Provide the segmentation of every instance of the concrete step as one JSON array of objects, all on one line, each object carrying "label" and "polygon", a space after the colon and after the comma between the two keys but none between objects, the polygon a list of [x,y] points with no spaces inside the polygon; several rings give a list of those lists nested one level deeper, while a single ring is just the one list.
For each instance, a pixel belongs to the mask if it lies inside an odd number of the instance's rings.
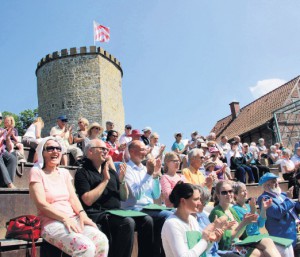
[{"label": "concrete step", "polygon": [[[22,257],[26,257],[28,256],[26,252],[32,253],[31,252],[31,242],[23,241],[25,240],[9,239],[2,239],[0,242],[1,251],[0,252],[0,257],[13,257],[17,256]],[[35,243],[36,247],[36,251],[37,257],[71,257],[60,250],[47,242],[41,238]]]},{"label": "concrete step", "polygon": [[6,228],[6,224],[10,219],[18,216],[31,214],[33,215],[37,215],[37,211],[35,206],[33,202],[30,198],[28,189],[12,189],[0,188],[0,239],[5,238]]},{"label": "concrete step", "polygon": [[[253,184],[246,184],[246,186],[248,193],[249,197],[256,197],[256,198],[262,194],[263,192],[263,187],[258,185],[257,183]],[[279,182],[279,185],[282,191],[282,192],[286,192],[288,189],[288,181],[283,181]]]},{"label": "concrete step", "polygon": [[[18,188],[24,188],[28,189],[29,185],[29,174],[30,170],[33,166],[33,163],[25,163],[23,164],[19,164],[17,168],[18,170],[18,172],[14,180],[14,185]],[[68,169],[72,177],[74,178],[78,166],[62,166],[60,167]],[[18,175],[18,173],[23,174],[22,176]]]}]

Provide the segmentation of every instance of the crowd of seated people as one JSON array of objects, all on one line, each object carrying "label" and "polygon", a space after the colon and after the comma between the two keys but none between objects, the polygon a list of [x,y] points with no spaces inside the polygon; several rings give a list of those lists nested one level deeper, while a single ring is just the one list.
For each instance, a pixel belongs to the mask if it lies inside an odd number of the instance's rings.
[{"label": "crowd of seated people", "polygon": [[[143,133],[127,124],[123,135],[119,138],[119,132],[114,129],[113,121],[106,122],[106,131],[97,121],[90,124],[88,120],[82,117],[78,119],[78,130],[74,132],[74,126],[69,125],[66,115],[57,117],[57,126],[53,127],[50,132],[51,138],[44,140],[40,137],[44,122],[38,117],[26,132],[22,140],[24,145],[40,151],[35,158],[36,163],[31,172],[31,193],[45,223],[43,237],[66,253],[78,256],[92,256],[91,251],[97,256],[132,256],[134,230],[138,230],[139,256],[169,257],[174,256],[199,256],[205,253],[206,256],[238,256],[237,252],[243,253],[247,252],[249,256],[293,256],[292,247],[296,245],[295,240],[279,233],[274,235],[291,239],[291,243],[285,247],[267,238],[262,238],[249,246],[238,247],[232,242],[260,234],[258,230],[262,223],[268,225],[268,219],[274,219],[275,208],[272,201],[277,201],[277,197],[292,206],[291,198],[298,198],[299,187],[296,174],[300,166],[300,147],[297,147],[293,156],[290,151],[277,144],[267,148],[263,139],[259,139],[257,145],[253,142],[243,143],[239,136],[235,136],[233,141],[229,142],[227,136],[221,136],[220,143],[213,132],[206,137],[200,136],[197,131],[191,132],[191,140],[184,140],[181,132],[174,133],[175,141],[169,152],[165,153],[167,147],[159,142],[159,135],[149,127],[142,129]],[[9,117],[6,122],[5,129],[0,129],[1,148],[0,169],[4,182],[2,186],[14,188],[13,180],[17,163],[16,152],[23,149],[16,137],[13,121]],[[94,234],[100,241],[91,241],[87,238],[81,239],[92,248],[88,254],[65,246],[69,242],[67,238],[54,240],[52,232],[48,228],[52,223],[75,233],[85,230],[84,224],[90,228],[95,227],[94,223],[101,226],[103,234]],[[67,198],[69,194],[73,198],[66,204],[65,209],[54,209],[60,205],[61,198],[56,196],[51,204],[47,199],[48,189],[40,187],[45,182],[52,183],[56,181],[60,175],[69,192],[57,192]],[[278,192],[277,177],[273,177],[267,165],[262,165],[262,159],[271,159],[274,163],[279,164],[284,179],[289,181],[288,197],[283,199]],[[79,198],[79,203],[70,187],[70,178],[58,165],[67,165],[66,152],[71,153],[79,166],[74,185]],[[261,214],[259,216],[254,209],[256,203],[254,198],[247,204],[247,183],[259,183],[263,186],[266,197],[260,199]],[[191,232],[200,232],[196,245],[189,245],[187,235]],[[209,207],[207,214],[204,208],[211,199],[214,195],[215,208]],[[183,237],[182,242],[174,245],[174,236]],[[293,210],[297,217],[300,206],[293,204]],[[128,210],[121,214],[110,212]],[[170,209],[158,208],[162,204]],[[139,217],[135,212],[144,213]]]}]

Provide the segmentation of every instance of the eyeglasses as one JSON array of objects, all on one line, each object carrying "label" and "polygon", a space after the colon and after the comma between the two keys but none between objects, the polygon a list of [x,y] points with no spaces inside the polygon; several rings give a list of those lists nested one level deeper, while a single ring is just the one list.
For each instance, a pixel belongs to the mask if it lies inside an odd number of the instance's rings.
[{"label": "eyeglasses", "polygon": [[45,146],[45,150],[48,152],[53,152],[55,149],[57,152],[61,152],[62,150],[62,148],[58,146],[47,146],[46,148]]},{"label": "eyeglasses", "polygon": [[104,152],[108,152],[110,150],[108,148],[104,147],[91,147],[94,149],[99,149]]},{"label": "eyeglasses", "polygon": [[158,140],[160,138],[155,138],[153,139]]},{"label": "eyeglasses", "polygon": [[82,121],[79,121],[78,124],[82,124]]},{"label": "eyeglasses", "polygon": [[223,191],[219,192],[221,193],[221,195],[225,196],[226,195],[234,193],[233,192],[233,190],[229,190],[227,191]]},{"label": "eyeglasses", "polygon": [[68,120],[60,120],[63,122],[68,122]]},{"label": "eyeglasses", "polygon": [[129,127],[126,127],[126,129],[131,130],[133,128]]}]

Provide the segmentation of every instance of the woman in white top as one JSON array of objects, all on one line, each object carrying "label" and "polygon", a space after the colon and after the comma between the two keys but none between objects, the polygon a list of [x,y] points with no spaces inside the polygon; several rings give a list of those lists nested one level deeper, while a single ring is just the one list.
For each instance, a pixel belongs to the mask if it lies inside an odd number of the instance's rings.
[{"label": "woman in white top", "polygon": [[[207,251],[209,251],[212,246],[212,242],[218,241],[221,237],[223,233],[222,227],[224,226],[224,219],[213,223],[209,225],[203,230],[201,231],[198,223],[196,219],[192,214],[197,212],[200,204],[200,193],[196,186],[188,183],[184,183],[180,181],[175,186],[169,198],[171,202],[177,210],[171,215],[169,217],[165,222],[162,229],[162,241],[166,257],[198,257]],[[197,233],[198,231],[202,238],[193,246],[189,245],[188,238],[191,233]]]},{"label": "woman in white top", "polygon": [[32,149],[36,149],[39,143],[40,141],[41,143],[41,130],[43,129],[44,125],[44,123],[41,117],[37,117],[29,127],[26,131],[23,137],[22,142],[24,146],[34,148]]},{"label": "woman in white top", "polygon": [[[296,172],[295,166],[294,162],[290,160],[291,154],[290,150],[288,149],[286,149],[282,151],[282,158],[283,158],[280,164],[283,178],[288,181],[289,181],[288,186],[288,188],[291,188],[292,186],[296,186],[295,172]],[[297,198],[298,197],[296,187],[294,187],[293,192],[293,198]]]}]

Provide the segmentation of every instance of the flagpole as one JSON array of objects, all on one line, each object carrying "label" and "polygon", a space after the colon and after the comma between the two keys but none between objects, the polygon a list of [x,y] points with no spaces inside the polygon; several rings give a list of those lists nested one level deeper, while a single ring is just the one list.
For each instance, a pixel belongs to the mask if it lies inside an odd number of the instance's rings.
[{"label": "flagpole", "polygon": [[95,43],[95,21],[93,21],[93,34],[94,42],[94,46],[96,46]]}]

